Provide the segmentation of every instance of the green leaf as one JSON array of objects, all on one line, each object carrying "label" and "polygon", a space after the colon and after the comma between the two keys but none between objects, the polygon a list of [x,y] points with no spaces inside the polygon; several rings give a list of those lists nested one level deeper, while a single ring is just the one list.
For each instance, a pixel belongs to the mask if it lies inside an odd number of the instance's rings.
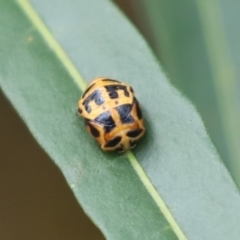
[{"label": "green leaf", "polygon": [[[61,169],[76,197],[88,214],[108,239],[238,239],[240,235],[238,224],[240,219],[240,199],[239,192],[221,161],[207,135],[202,122],[192,105],[169,84],[145,42],[136,31],[111,3],[106,0],[73,1],[41,0],[22,0],[18,1],[0,1],[0,32],[1,40],[0,53],[0,83],[3,90],[23,119],[39,143]],[[106,76],[125,81],[132,85],[141,104],[145,118],[147,133],[134,152],[128,152],[124,155],[102,152],[95,142],[86,133],[83,121],[76,116],[76,105],[85,85],[85,79],[89,80],[97,76]]]},{"label": "green leaf", "polygon": [[[148,37],[157,55],[160,59],[172,82],[188,97],[192,100],[202,117],[212,139],[225,163],[233,175],[240,187],[240,166],[239,162],[240,154],[239,141],[240,143],[240,120],[239,101],[240,97],[239,90],[240,59],[239,48],[240,33],[238,24],[240,20],[239,17],[240,1],[233,1],[230,5],[227,1],[207,0],[188,1],[190,0],[174,1],[163,0],[155,1],[147,1],[141,0],[137,5],[142,5],[142,8],[137,16],[137,23],[142,30]],[[148,29],[152,30],[150,35]]]}]

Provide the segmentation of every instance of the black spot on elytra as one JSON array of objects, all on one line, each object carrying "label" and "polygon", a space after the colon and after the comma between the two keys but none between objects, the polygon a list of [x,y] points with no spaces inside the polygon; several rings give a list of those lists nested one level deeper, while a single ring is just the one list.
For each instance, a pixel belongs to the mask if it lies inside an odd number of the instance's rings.
[{"label": "black spot on elytra", "polygon": [[115,99],[118,98],[118,93],[114,91],[113,92],[109,92],[109,96],[111,99]]},{"label": "black spot on elytra", "polygon": [[143,130],[144,129],[139,129],[141,128],[129,131],[126,135],[129,137],[134,138],[135,138],[141,134]]},{"label": "black spot on elytra", "polygon": [[101,114],[96,118],[93,120],[100,124],[104,126],[105,132],[107,133],[111,132],[112,129],[116,126],[114,121],[109,111],[107,111]]},{"label": "black spot on elytra", "polygon": [[133,94],[134,92],[134,91],[132,87],[130,85],[130,90]]},{"label": "black spot on elytra", "polygon": [[109,141],[105,144],[105,147],[114,147],[121,141],[121,137],[119,136],[116,137]]},{"label": "black spot on elytra", "polygon": [[132,106],[131,104],[124,104],[115,108],[117,109],[117,110],[120,116],[121,120],[125,118],[130,113]]},{"label": "black spot on elytra", "polygon": [[88,104],[86,107],[85,105],[85,110],[89,113],[90,113],[92,109],[91,108]]},{"label": "black spot on elytra", "polygon": [[125,91],[124,89],[124,93],[126,97],[129,97],[130,96],[128,91],[127,90]]},{"label": "black spot on elytra", "polygon": [[142,119],[142,113],[137,100],[135,98],[136,110],[139,121],[140,120]]},{"label": "black spot on elytra", "polygon": [[79,107],[78,109],[78,113],[81,114],[82,112],[82,111]]},{"label": "black spot on elytra", "polygon": [[100,136],[100,132],[93,126],[89,123],[87,125],[89,126],[90,130],[90,131],[94,138],[95,137],[96,138]]},{"label": "black spot on elytra", "polygon": [[91,111],[91,106],[90,108],[89,103],[92,101],[96,101],[94,102],[98,105],[100,105],[104,103],[104,99],[102,97],[101,93],[98,89],[96,90],[92,93],[84,100],[83,104],[85,108],[85,109],[89,114]]},{"label": "black spot on elytra", "polygon": [[107,92],[111,93],[113,92],[117,92],[117,90],[122,90],[124,91],[124,95],[127,97],[129,97],[129,92],[127,91],[127,87],[123,85],[109,85],[105,86],[105,87],[107,91]]},{"label": "black spot on elytra", "polygon": [[131,123],[135,121],[134,120],[132,116],[130,114],[131,108],[132,110],[132,105],[130,104],[125,104],[117,107],[116,108],[118,112],[122,123],[125,124]]},{"label": "black spot on elytra", "polygon": [[134,118],[129,114],[128,116],[121,121],[123,124],[129,124],[134,122]]},{"label": "black spot on elytra", "polygon": [[98,105],[100,105],[104,103],[104,99],[100,96],[99,97],[95,99],[95,103]]}]

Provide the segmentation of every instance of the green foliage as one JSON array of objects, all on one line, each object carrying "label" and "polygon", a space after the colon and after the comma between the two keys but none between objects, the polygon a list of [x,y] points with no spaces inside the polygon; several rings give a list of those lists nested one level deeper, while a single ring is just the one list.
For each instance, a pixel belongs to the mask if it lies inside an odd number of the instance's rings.
[{"label": "green foliage", "polygon": [[239,24],[239,13],[240,5],[239,1],[232,1],[230,5],[227,1],[215,0],[200,0],[194,1],[184,0],[180,1],[158,0],[148,1],[140,0],[135,8],[140,8],[135,21],[147,37],[169,76],[172,83],[176,86],[193,102],[203,118],[208,131],[222,158],[235,178],[236,182],[240,185],[240,163],[239,165],[240,151],[239,145],[240,139],[240,118],[239,103],[240,70],[239,65],[240,61],[239,46],[240,35]]},{"label": "green foliage", "polygon": [[[33,0],[30,5],[24,0],[18,3],[12,0],[0,3],[0,30],[1,41],[0,52],[0,81],[1,87],[40,144],[62,171],[77,199],[86,212],[109,239],[231,239],[239,239],[240,201],[239,192],[217,154],[204,128],[202,121],[191,104],[174,88],[169,84],[145,42],[138,33],[109,1],[103,0],[75,1]],[[76,105],[85,84],[78,72],[87,80],[97,76],[106,76],[125,81],[132,85],[141,104],[145,118],[147,134],[134,151],[134,155],[130,152],[125,155],[103,152],[87,134],[83,122],[76,116]]]}]

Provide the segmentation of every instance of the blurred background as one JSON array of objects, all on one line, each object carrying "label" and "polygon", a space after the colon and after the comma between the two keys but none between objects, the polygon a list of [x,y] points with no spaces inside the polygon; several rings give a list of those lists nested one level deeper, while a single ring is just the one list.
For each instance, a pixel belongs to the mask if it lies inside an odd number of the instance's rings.
[{"label": "blurred background", "polygon": [[179,1],[171,0],[131,0],[127,1],[115,0],[115,2],[130,19],[147,41],[153,52],[160,63],[167,77],[174,86],[193,103],[201,116],[211,139],[238,186],[240,186],[240,76],[240,42],[240,30],[239,26],[240,18],[240,2],[237,0],[226,1],[222,0],[183,0]]},{"label": "blurred background", "polygon": [[32,136],[23,122],[16,113],[2,93],[0,91],[0,108],[1,112],[0,123],[0,222],[0,240],[59,240],[104,239],[101,233],[88,218],[80,207],[59,169],[41,148]]},{"label": "blurred background", "polygon": [[[195,106],[202,118],[209,134],[223,161],[240,187],[240,145],[240,81],[239,76],[240,66],[240,30],[239,26],[240,14],[240,2],[236,0],[226,1],[222,0],[183,0],[179,1],[171,0],[113,0],[137,28],[145,38],[169,79]],[[91,222],[79,206],[61,173],[51,160],[37,144],[22,121],[0,91],[0,108],[1,112],[0,123],[0,186],[1,190],[0,205],[0,238],[5,240],[22,239],[47,240],[104,239],[101,233]]]}]

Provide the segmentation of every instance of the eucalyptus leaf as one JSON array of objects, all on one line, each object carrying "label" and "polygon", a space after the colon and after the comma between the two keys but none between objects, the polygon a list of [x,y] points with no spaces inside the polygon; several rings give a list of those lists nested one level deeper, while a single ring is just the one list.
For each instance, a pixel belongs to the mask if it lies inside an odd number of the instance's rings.
[{"label": "eucalyptus leaf", "polygon": [[[240,235],[239,225],[240,215],[240,198],[238,190],[211,143],[200,118],[192,105],[174,88],[170,85],[146,43],[134,28],[110,1],[104,0],[73,1],[53,0],[25,0],[11,1],[0,1],[0,34],[1,38],[0,53],[0,83],[2,89],[39,143],[61,170],[80,204],[108,239],[238,239]],[[105,76],[124,81],[132,85],[141,104],[145,118],[147,134],[134,150],[125,154],[109,153],[102,152],[95,142],[88,136],[83,122],[76,114],[76,105],[87,82],[96,76]]]}]

